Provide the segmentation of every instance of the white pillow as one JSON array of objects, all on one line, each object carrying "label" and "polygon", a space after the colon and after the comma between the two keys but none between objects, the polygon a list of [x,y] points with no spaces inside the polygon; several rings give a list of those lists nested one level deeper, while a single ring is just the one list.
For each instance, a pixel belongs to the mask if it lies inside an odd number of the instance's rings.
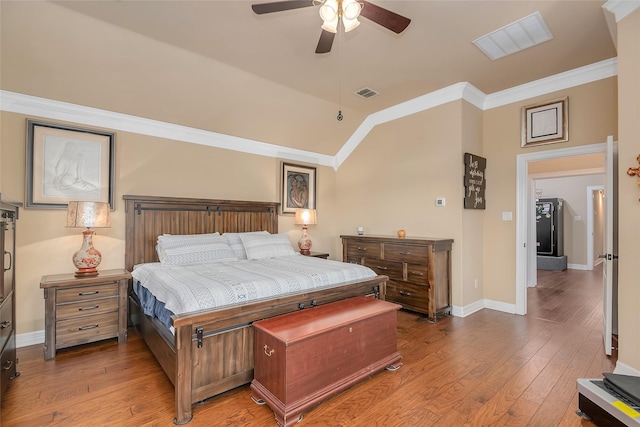
[{"label": "white pillow", "polygon": [[248,259],[253,260],[285,256],[296,255],[297,253],[293,248],[289,240],[289,236],[284,233],[280,234],[241,234],[239,236],[243,243]]},{"label": "white pillow", "polygon": [[230,248],[226,238],[224,238],[217,233],[211,234],[181,235],[164,235],[158,237],[157,250],[158,256],[161,263],[169,265],[186,265],[207,262],[216,262],[238,260],[232,249]]},{"label": "white pillow", "polygon": [[222,236],[227,238],[229,245],[234,252],[238,259],[247,259],[247,255],[242,241],[239,235],[260,234],[270,234],[266,231],[258,231],[256,232],[232,233],[224,233]]}]

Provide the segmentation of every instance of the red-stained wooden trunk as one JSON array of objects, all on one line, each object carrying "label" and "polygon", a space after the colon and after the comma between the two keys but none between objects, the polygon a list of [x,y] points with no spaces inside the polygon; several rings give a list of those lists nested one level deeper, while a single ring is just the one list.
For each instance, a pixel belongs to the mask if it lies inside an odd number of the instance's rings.
[{"label": "red-stained wooden trunk", "polygon": [[390,366],[396,368],[401,365],[396,340],[397,310],[402,306],[370,297],[356,297],[256,322],[252,325],[255,329],[254,346],[255,364],[251,392],[252,398],[259,403],[263,401],[274,411],[276,420],[280,426],[289,426],[296,423],[303,412],[317,405],[324,400],[346,389],[361,380]]}]

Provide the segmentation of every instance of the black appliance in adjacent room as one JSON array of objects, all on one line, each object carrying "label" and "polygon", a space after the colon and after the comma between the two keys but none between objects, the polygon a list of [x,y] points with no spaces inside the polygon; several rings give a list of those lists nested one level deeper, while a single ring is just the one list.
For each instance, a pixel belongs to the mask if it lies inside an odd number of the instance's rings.
[{"label": "black appliance in adjacent room", "polygon": [[560,257],[564,256],[563,227],[563,199],[557,198],[543,198],[536,200],[536,218],[537,240],[537,255]]}]

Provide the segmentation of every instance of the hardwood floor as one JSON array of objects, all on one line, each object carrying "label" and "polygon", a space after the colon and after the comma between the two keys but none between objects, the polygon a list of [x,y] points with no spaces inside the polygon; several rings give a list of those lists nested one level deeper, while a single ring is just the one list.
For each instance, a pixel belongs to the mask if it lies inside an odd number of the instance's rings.
[{"label": "hardwood floor", "polygon": [[[528,316],[519,316],[486,309],[464,318],[444,318],[433,324],[424,321],[422,316],[404,310],[398,314],[398,344],[404,365],[395,372],[383,371],[306,413],[300,426],[552,426],[594,426],[574,414],[577,407],[576,379],[580,377],[599,377],[615,368],[615,357],[604,357],[601,327],[602,322],[601,271],[592,272],[569,270],[564,272],[539,271],[539,286],[528,290]],[[128,344],[118,345],[116,340],[60,351],[54,360],[44,361],[41,345],[18,348],[20,376],[12,381],[2,403],[2,426],[172,426],[174,406],[172,385],[134,330],[130,330]],[[249,398],[249,386],[244,386],[194,406],[194,417],[188,426],[275,426],[273,412],[266,406],[259,406]]]}]

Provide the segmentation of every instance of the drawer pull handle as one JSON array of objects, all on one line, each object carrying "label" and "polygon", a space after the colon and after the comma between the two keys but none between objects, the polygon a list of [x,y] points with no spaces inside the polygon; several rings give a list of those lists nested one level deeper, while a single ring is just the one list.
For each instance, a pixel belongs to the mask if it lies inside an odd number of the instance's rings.
[{"label": "drawer pull handle", "polygon": [[91,291],[89,292],[82,292],[78,293],[79,296],[83,296],[99,294],[99,291]]},{"label": "drawer pull handle", "polygon": [[275,351],[275,349],[271,349],[270,351],[268,345],[265,344],[264,347],[264,353],[269,357],[273,356],[272,355]]},{"label": "drawer pull handle", "polygon": [[365,247],[358,247],[356,248],[360,251],[365,251],[368,249]]},{"label": "drawer pull handle", "polygon": [[11,369],[13,365],[13,361],[12,360],[8,360],[3,367],[3,370],[9,370]]},{"label": "drawer pull handle", "polygon": [[402,252],[401,250],[400,254],[403,255],[410,255],[410,252]]},{"label": "drawer pull handle", "polygon": [[95,325],[89,325],[80,327],[77,329],[81,331],[88,330],[97,328],[100,326],[97,324],[93,324]]},{"label": "drawer pull handle", "polygon": [[0,325],[0,329],[4,329],[11,326],[11,321],[5,320],[7,321],[3,321]]},{"label": "drawer pull handle", "polygon": [[424,276],[425,275],[421,272],[416,271],[412,271],[411,274],[414,275],[420,276]]},{"label": "drawer pull handle", "polygon": [[388,267],[378,266],[376,267],[380,270],[388,270]]},{"label": "drawer pull handle", "polygon": [[87,307],[81,307],[77,310],[82,311],[86,311],[95,309],[99,308],[99,305],[93,305],[95,306]]},{"label": "drawer pull handle", "polygon": [[406,291],[400,291],[400,293],[399,291],[400,295],[405,296],[411,296],[411,293]]}]

